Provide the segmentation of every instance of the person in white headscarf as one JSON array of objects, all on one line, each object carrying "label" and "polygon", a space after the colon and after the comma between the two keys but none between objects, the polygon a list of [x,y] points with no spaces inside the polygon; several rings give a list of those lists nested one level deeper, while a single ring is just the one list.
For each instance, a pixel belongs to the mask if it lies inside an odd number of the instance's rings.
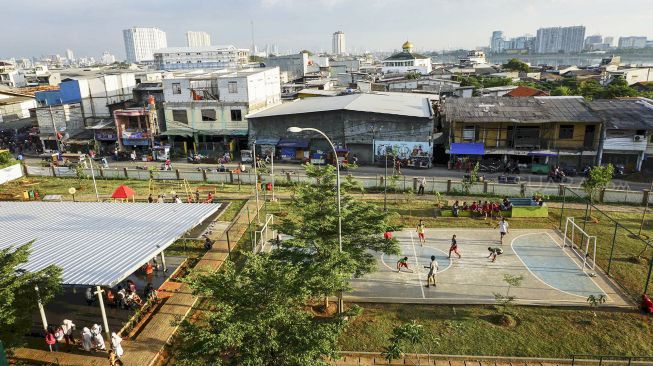
[{"label": "person in white headscarf", "polygon": [[105,342],[102,335],[102,327],[97,324],[94,324],[91,329],[91,333],[93,338],[93,342],[97,350],[106,350]]},{"label": "person in white headscarf", "polygon": [[82,333],[82,344],[85,351],[89,351],[90,352],[92,348],[92,337],[90,329],[88,327],[84,327]]},{"label": "person in white headscarf", "polygon": [[111,341],[112,347],[118,359],[120,359],[124,352],[124,351],[121,345],[122,340],[123,339],[114,332],[112,332],[111,337]]}]

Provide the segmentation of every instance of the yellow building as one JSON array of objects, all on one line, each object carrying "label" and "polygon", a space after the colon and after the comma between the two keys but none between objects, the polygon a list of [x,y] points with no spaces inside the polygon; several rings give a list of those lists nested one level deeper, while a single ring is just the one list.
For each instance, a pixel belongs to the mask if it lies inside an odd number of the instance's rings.
[{"label": "yellow building", "polygon": [[469,98],[448,99],[445,104],[443,126],[449,136],[449,148],[446,152],[452,155],[482,155],[482,159],[495,158],[503,161],[510,159],[524,163],[533,162],[570,165],[579,167],[595,163],[601,130],[601,119],[591,113],[582,97],[537,97],[509,98],[477,97]]}]

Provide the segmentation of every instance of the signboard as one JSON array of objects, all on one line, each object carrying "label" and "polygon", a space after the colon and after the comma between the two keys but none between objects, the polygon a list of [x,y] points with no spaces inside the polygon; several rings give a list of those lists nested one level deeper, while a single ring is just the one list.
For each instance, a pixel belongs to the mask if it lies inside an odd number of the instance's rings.
[{"label": "signboard", "polygon": [[374,149],[377,159],[382,158],[387,153],[400,159],[408,159],[418,157],[429,157],[433,154],[428,142],[400,141],[386,141],[376,140],[374,143]]}]

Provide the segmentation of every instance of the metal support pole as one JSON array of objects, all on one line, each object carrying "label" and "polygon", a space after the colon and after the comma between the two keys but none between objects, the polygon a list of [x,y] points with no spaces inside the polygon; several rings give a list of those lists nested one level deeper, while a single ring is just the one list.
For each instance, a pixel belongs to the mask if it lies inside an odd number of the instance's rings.
[{"label": "metal support pole", "polygon": [[165,272],[167,272],[167,267],[166,267],[164,251],[163,250],[160,254],[163,268],[164,273]]},{"label": "metal support pole", "polygon": [[48,325],[46,316],[44,310],[44,308],[40,299],[39,290],[38,286],[35,286],[35,289],[37,297],[37,302],[42,322],[44,331],[48,332],[47,331],[47,329]]},{"label": "metal support pole", "polygon": [[228,252],[230,255],[231,251],[231,248],[229,235],[229,231],[227,231],[229,230],[225,231],[227,243],[228,245]]},{"label": "metal support pole", "polygon": [[109,328],[105,309],[102,295],[103,291],[100,286],[96,286],[97,291],[96,292],[98,298],[101,311],[104,329],[106,333],[107,339],[109,343],[109,348],[111,348],[111,334]]},{"label": "metal support pole", "polygon": [[276,185],[274,173],[274,163],[275,147],[272,148],[271,159],[271,168],[272,188],[272,196],[271,201],[274,202],[275,200],[275,185]]},{"label": "metal support pole", "polygon": [[253,148],[252,150],[253,154],[254,169],[255,181],[254,186],[255,190],[256,202],[256,214],[257,224],[261,225],[260,224],[259,205],[259,195],[258,191],[259,187],[258,184],[257,163],[257,157],[255,147],[255,140],[252,144]]},{"label": "metal support pole", "polygon": [[94,187],[95,191],[96,197],[97,202],[100,202],[98,190],[95,178],[93,166],[93,159],[89,156],[88,156],[90,164],[90,168],[91,170]]},{"label": "metal support pole", "polygon": [[608,274],[606,275],[610,275],[611,264],[613,257],[614,247],[615,249],[616,237],[618,228],[618,224],[619,223],[615,222],[615,228],[614,230],[612,242],[610,254],[609,261],[606,273]]},{"label": "metal support pole", "polygon": [[583,230],[585,230],[586,225],[588,218],[589,206],[590,204],[589,199],[586,204],[586,208],[584,217],[583,226]]},{"label": "metal support pole", "polygon": [[562,203],[560,215],[560,220],[559,229],[562,230],[562,225],[564,214],[564,210],[566,199],[566,186],[563,190],[562,195],[563,200]]},{"label": "metal support pole", "polygon": [[384,211],[388,212],[387,211],[387,172],[388,168],[387,163],[388,165],[387,158],[387,150],[385,153],[385,164],[384,183]]},{"label": "metal support pole", "polygon": [[653,270],[653,260],[650,260],[649,263],[649,268],[643,293],[647,293],[651,277]]}]

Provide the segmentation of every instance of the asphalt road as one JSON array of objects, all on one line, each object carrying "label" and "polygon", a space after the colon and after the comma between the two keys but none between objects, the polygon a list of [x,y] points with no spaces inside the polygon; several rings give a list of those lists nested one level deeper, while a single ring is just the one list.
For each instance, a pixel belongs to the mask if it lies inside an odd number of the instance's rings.
[{"label": "asphalt road", "polygon": [[[466,173],[462,170],[450,170],[445,167],[438,166],[427,169],[412,169],[402,168],[402,174],[413,177],[435,177],[443,179],[448,179],[461,180]],[[650,189],[651,183],[632,182],[615,179],[608,188],[635,190]],[[345,172],[358,176],[372,176],[383,175],[385,170],[383,166],[363,165],[351,171]],[[121,168],[125,167],[130,168],[148,166],[161,166],[163,162],[121,161],[117,162],[109,159],[109,166]],[[181,170],[213,169],[218,166],[215,164],[195,164],[189,163],[184,160],[172,161],[173,168]],[[550,184],[555,185],[560,183],[548,183],[546,175],[524,174],[518,174],[522,183],[527,183],[531,185],[540,185],[545,186]],[[274,169],[276,174],[282,174],[289,171],[297,173],[303,171],[302,165],[295,163],[274,163]],[[585,177],[579,176],[575,177],[568,177],[569,180],[568,185],[574,187],[579,187]],[[496,173],[478,173],[491,182],[497,182],[500,174]],[[26,158],[25,160],[28,165],[39,165],[41,160],[37,158]],[[232,170],[237,167],[237,163],[224,164],[228,169]],[[392,174],[392,168],[388,167],[388,174]]]}]

